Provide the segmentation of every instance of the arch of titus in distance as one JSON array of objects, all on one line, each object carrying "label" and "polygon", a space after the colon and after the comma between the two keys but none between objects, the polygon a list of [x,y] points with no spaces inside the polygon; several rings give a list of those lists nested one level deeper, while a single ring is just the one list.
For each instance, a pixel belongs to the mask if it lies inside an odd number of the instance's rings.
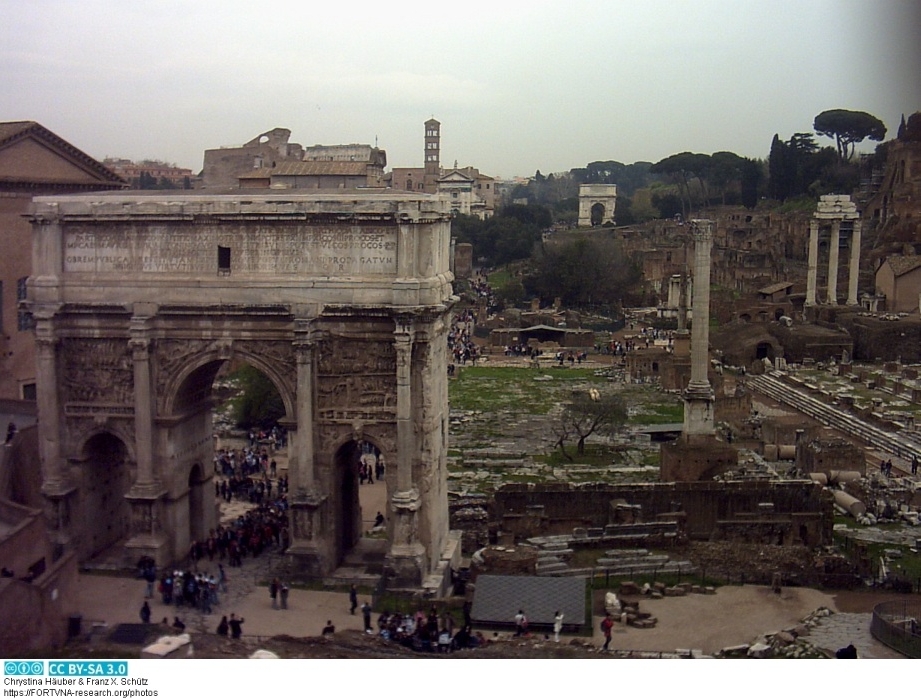
[{"label": "arch of titus in distance", "polygon": [[446,486],[447,398],[447,333],[453,301],[449,264],[450,218],[444,203],[430,194],[349,192],[315,194],[279,193],[196,196],[171,193],[36,197],[33,209],[34,270],[27,302],[35,320],[40,451],[46,512],[54,541],[87,559],[105,551],[132,565],[144,554],[165,565],[185,556],[191,543],[217,525],[213,478],[212,385],[221,366],[230,359],[248,363],[273,381],[283,401],[289,441],[290,562],[305,578],[329,575],[362,535],[356,466],[363,446],[374,445],[387,459],[388,547],[384,571],[391,588],[441,585],[460,555],[459,538],[449,530]]}]

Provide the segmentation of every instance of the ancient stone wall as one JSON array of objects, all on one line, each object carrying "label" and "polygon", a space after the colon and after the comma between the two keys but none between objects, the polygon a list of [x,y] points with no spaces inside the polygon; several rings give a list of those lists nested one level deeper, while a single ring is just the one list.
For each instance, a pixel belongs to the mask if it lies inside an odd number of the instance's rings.
[{"label": "ancient stone wall", "polygon": [[733,481],[724,483],[710,482],[619,485],[588,484],[577,486],[562,484],[527,485],[513,484],[505,486],[495,494],[492,519],[500,524],[508,515],[517,517],[539,510],[545,534],[569,534],[574,527],[603,527],[612,521],[612,500],[623,500],[632,505],[640,505],[644,522],[652,522],[661,514],[682,511],[687,513],[687,533],[692,539],[709,540],[718,528],[718,522],[735,518],[741,514],[762,512],[762,503],[771,503],[774,516],[790,518],[794,516],[817,517],[820,524],[810,526],[810,546],[831,543],[832,502],[819,486],[806,481],[764,482]]}]

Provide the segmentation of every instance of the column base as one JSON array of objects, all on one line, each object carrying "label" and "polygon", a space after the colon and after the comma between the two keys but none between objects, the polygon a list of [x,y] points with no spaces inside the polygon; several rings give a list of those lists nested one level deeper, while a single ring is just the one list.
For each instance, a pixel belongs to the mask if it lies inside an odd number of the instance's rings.
[{"label": "column base", "polygon": [[386,587],[390,589],[417,589],[421,587],[426,573],[426,557],[424,548],[420,543],[408,546],[394,546],[387,555],[384,562],[384,577],[386,581]]},{"label": "column base", "polygon": [[291,537],[291,543],[286,552],[289,562],[294,570],[306,577],[316,578],[328,575],[335,567],[331,552],[321,539],[322,521],[328,498],[314,491],[300,491],[289,504],[289,517]]},{"label": "column base", "polygon": [[163,498],[167,493],[158,483],[134,485],[125,496],[131,511],[131,535],[123,548],[123,564],[133,568],[141,557],[146,556],[152,557],[158,566],[166,565],[173,562],[176,553],[162,526],[163,518]]},{"label": "column base", "polygon": [[416,489],[394,493],[391,499],[391,509],[394,519],[393,535],[391,547],[385,559],[384,574],[388,588],[417,588],[421,587],[427,568],[425,547],[418,541],[417,522],[417,514],[422,505],[420,495]]}]

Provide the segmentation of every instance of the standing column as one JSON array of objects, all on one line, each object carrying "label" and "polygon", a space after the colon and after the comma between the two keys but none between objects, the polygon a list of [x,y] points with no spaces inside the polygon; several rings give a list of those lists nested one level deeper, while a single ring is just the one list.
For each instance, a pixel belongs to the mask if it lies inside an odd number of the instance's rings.
[{"label": "standing column", "polygon": [[691,339],[691,375],[689,389],[700,388],[709,390],[708,369],[709,356],[708,351],[710,264],[712,233],[709,221],[698,221],[693,235],[695,243],[695,263],[692,306],[693,316]]},{"label": "standing column", "polygon": [[851,246],[849,268],[849,280],[847,305],[855,306],[858,305],[858,286],[861,240],[861,226],[862,222],[860,218],[853,220],[853,227],[851,239]]},{"label": "standing column", "polygon": [[396,366],[396,384],[397,400],[396,410],[397,432],[397,493],[407,493],[413,488],[412,475],[412,426],[411,403],[411,375],[412,333],[409,325],[400,323],[395,334]]},{"label": "standing column", "polygon": [[292,449],[295,463],[289,474],[294,476],[291,490],[303,496],[316,490],[314,433],[314,356],[315,342],[309,329],[301,332],[296,331],[295,349],[297,366],[297,386],[296,447]]},{"label": "standing column", "polygon": [[818,239],[819,223],[817,219],[813,218],[810,222],[810,228],[808,252],[808,261],[807,286],[805,304],[807,306],[816,306],[816,293],[818,250]]},{"label": "standing column", "polygon": [[712,223],[707,220],[692,221],[695,248],[692,310],[693,316],[691,336],[691,377],[685,393],[684,427],[683,431],[685,437],[714,434],[713,400],[713,392],[708,379],[709,353],[709,298],[710,276],[710,254],[712,242]]},{"label": "standing column", "polygon": [[828,282],[827,303],[831,305],[837,305],[837,284],[839,255],[840,233],[840,219],[834,219],[831,225],[831,237],[829,245],[828,278]]},{"label": "standing column", "polygon": [[325,528],[324,521],[328,516],[326,504],[328,497],[321,492],[316,472],[314,431],[315,417],[314,377],[317,334],[311,319],[295,317],[294,344],[297,371],[296,384],[296,415],[288,435],[289,467],[289,514],[291,543],[286,552],[298,568],[307,575],[315,577],[328,574],[337,563],[329,541],[324,536]]},{"label": "standing column", "polygon": [[39,452],[43,476],[42,487],[43,492],[50,495],[57,494],[70,486],[69,479],[64,472],[60,450],[60,409],[58,389],[60,385],[57,379],[57,353],[58,339],[55,335],[50,322],[39,320],[36,325],[36,344],[37,354],[36,371],[38,424],[40,437],[39,442]]},{"label": "standing column", "polygon": [[137,471],[136,480],[131,490],[133,495],[150,494],[156,480],[153,470],[153,411],[150,370],[149,339],[137,336],[133,330],[134,337],[128,342],[132,352],[134,387],[135,447]]},{"label": "standing column", "polygon": [[134,314],[130,321],[128,346],[131,351],[133,367],[135,452],[136,470],[135,480],[125,497],[131,509],[131,535],[125,545],[126,554],[133,559],[144,555],[153,557],[160,564],[170,557],[161,524],[163,517],[161,497],[164,493],[155,465],[154,427],[155,407],[152,385],[149,326],[149,319],[157,313],[155,304],[139,303],[134,305]]},{"label": "standing column", "polygon": [[385,560],[385,574],[394,587],[418,587],[426,573],[425,550],[418,537],[418,515],[422,505],[420,494],[413,481],[413,460],[416,453],[413,435],[411,365],[414,334],[411,317],[397,317],[394,343],[396,354],[396,381],[397,403],[396,407],[397,449],[396,461],[397,465],[396,491],[391,498],[391,506],[393,526],[390,550]]}]

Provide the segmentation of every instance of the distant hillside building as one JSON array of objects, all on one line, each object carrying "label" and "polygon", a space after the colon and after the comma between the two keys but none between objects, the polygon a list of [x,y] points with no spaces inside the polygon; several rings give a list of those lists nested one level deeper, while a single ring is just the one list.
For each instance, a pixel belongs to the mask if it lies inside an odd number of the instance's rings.
[{"label": "distant hillside building", "polygon": [[480,173],[478,169],[473,167],[458,168],[455,162],[455,167],[449,170],[441,167],[440,160],[440,122],[431,118],[424,123],[424,167],[407,167],[393,168],[384,179],[386,185],[396,190],[440,194],[450,202],[452,211],[461,214],[477,216],[483,220],[494,216],[496,195],[495,189],[496,183],[494,178]]},{"label": "distant hillside building", "polygon": [[210,189],[337,189],[374,188],[383,186],[383,172],[386,165],[386,154],[384,150],[365,144],[354,144],[327,146],[317,145],[306,148],[299,144],[290,142],[290,129],[276,128],[258,136],[242,146],[205,150],[202,178],[203,188]]},{"label": "distant hillside building", "polygon": [[35,400],[35,345],[31,315],[19,309],[19,301],[26,299],[27,282],[32,270],[32,227],[26,216],[30,209],[33,196],[78,193],[127,188],[127,183],[113,171],[34,121],[0,122],[0,244],[4,248],[0,260],[0,398]]},{"label": "distant hillside building", "polygon": [[921,112],[916,112],[900,125],[897,138],[886,143],[886,167],[877,190],[863,208],[865,215],[877,223],[884,238],[902,241],[917,241],[921,235],[921,169]]},{"label": "distant hillside building", "polygon": [[[164,188],[191,189],[193,180],[195,176],[191,169],[181,168],[171,164],[153,160],[144,160],[136,163],[127,159],[107,158],[103,160],[103,165],[111,170],[128,182],[134,189],[153,188]],[[145,181],[152,182],[155,186],[145,186]]]}]

